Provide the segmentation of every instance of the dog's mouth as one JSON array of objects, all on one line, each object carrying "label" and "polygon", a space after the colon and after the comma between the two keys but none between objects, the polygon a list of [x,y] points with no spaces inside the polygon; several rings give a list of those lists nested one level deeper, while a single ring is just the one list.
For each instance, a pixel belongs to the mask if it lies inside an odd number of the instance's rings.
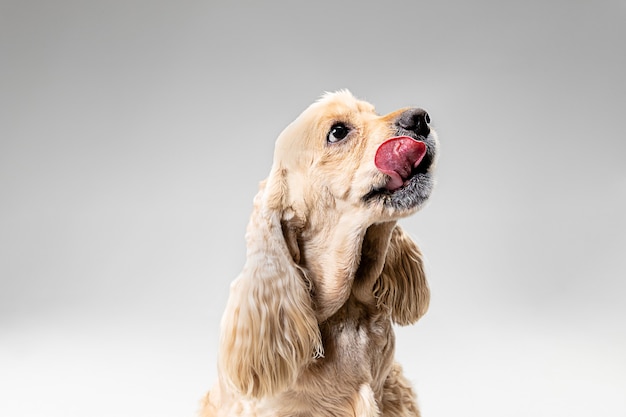
[{"label": "dog's mouth", "polygon": [[397,209],[410,209],[422,204],[430,195],[432,188],[432,179],[429,171],[433,158],[433,153],[425,141],[415,139],[408,136],[397,136],[388,139],[379,146],[375,156],[375,164],[379,171],[387,175],[387,182],[372,189],[364,198],[365,202],[374,199],[380,199],[385,204]]},{"label": "dog's mouth", "polygon": [[404,186],[414,175],[426,155],[427,149],[425,142],[415,140],[407,136],[397,136],[387,140],[380,145],[375,156],[375,164],[378,169],[390,178],[384,188],[392,192]]}]

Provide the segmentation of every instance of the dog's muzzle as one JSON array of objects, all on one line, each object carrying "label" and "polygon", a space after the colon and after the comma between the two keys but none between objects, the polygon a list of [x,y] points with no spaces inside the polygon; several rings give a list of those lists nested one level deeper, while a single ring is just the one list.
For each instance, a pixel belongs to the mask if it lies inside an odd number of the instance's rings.
[{"label": "dog's muzzle", "polygon": [[434,184],[431,169],[436,156],[437,145],[436,136],[432,134],[429,124],[431,119],[425,110],[418,108],[411,108],[402,112],[393,123],[396,130],[396,136],[386,139],[377,149],[374,162],[378,170],[386,175],[387,181],[383,184],[376,184],[372,190],[362,198],[367,202],[377,200],[382,202],[385,206],[402,211],[413,210],[420,207],[429,197]]}]

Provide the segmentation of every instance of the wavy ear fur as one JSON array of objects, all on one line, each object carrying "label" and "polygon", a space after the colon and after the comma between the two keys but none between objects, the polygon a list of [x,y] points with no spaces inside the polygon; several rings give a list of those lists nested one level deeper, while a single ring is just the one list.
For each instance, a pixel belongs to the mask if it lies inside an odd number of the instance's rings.
[{"label": "wavy ear fur", "polygon": [[283,186],[278,183],[261,188],[255,199],[255,206],[247,230],[247,259],[242,272],[232,284],[229,298],[221,326],[219,367],[223,383],[245,395],[256,397],[270,396],[290,386],[295,380],[301,369],[322,353],[321,337],[313,309],[309,291],[309,284],[304,274],[295,263],[285,240],[281,224],[280,196],[275,193],[282,193]]},{"label": "wavy ear fur", "polygon": [[422,253],[413,241],[397,224],[392,233],[382,273],[374,287],[374,294],[379,306],[385,306],[391,309],[392,318],[397,324],[406,325],[414,323],[425,314],[428,308],[430,299],[430,293],[425,274]]}]

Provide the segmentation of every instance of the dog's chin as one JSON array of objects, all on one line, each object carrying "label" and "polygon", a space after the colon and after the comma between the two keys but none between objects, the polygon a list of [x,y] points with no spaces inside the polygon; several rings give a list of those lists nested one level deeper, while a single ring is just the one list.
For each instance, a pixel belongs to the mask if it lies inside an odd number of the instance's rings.
[{"label": "dog's chin", "polygon": [[372,190],[363,197],[363,201],[368,205],[382,205],[384,209],[390,210],[397,215],[408,215],[416,211],[424,205],[430,196],[434,185],[433,175],[429,172],[418,172],[413,173],[404,183],[402,186],[394,190],[387,190],[386,183],[373,187]]}]

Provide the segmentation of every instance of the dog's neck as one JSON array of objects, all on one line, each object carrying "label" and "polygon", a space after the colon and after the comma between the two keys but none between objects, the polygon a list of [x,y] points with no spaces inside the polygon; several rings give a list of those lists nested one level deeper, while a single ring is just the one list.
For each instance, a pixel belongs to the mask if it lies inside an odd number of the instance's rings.
[{"label": "dog's neck", "polygon": [[367,230],[363,239],[360,254],[360,261],[356,273],[352,291],[358,301],[369,303],[376,302],[373,292],[373,287],[380,276],[384,267],[393,229],[397,225],[395,220],[371,225]]},{"label": "dog's neck", "polygon": [[316,284],[313,290],[313,295],[318,322],[322,322],[337,312],[347,301],[352,293],[361,303],[376,304],[372,289],[382,270],[392,231],[397,222],[393,221],[371,224],[370,220],[357,214],[352,216],[334,217],[330,213],[323,220],[310,218],[300,224],[300,229],[297,233],[298,263]]}]

